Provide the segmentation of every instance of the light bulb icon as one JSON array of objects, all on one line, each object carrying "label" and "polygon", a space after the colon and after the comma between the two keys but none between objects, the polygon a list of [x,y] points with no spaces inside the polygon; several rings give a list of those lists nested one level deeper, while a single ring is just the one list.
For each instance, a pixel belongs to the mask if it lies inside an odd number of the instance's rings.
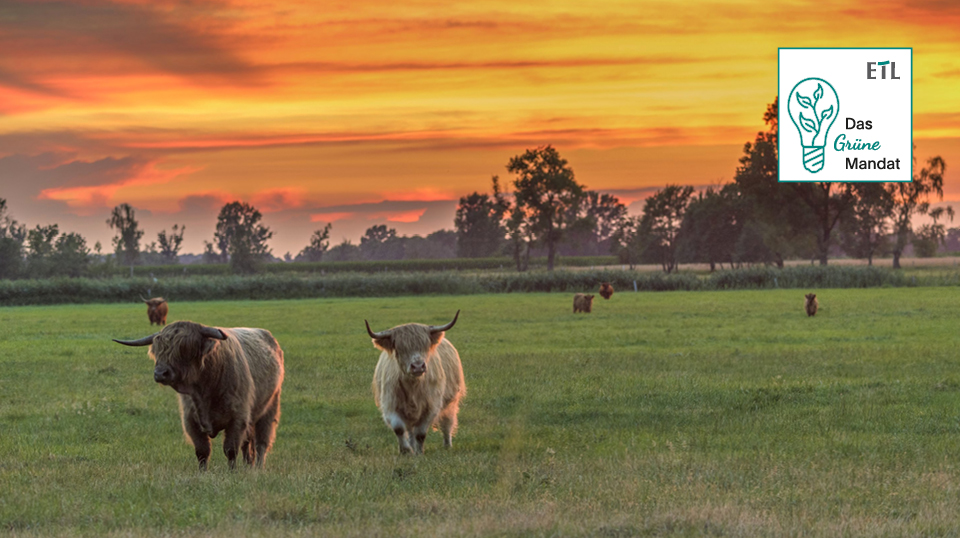
[{"label": "light bulb icon", "polygon": [[800,135],[802,147],[804,168],[813,174],[822,170],[824,166],[824,148],[826,144],[828,132],[838,115],[839,101],[836,91],[830,83],[820,78],[807,78],[796,84],[789,95],[787,110]]}]

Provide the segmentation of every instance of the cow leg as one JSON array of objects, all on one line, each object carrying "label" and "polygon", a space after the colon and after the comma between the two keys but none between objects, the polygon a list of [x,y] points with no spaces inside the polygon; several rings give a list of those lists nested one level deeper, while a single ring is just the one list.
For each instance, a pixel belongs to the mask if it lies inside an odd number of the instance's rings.
[{"label": "cow leg", "polygon": [[232,470],[236,468],[236,461],[241,445],[248,430],[249,426],[243,422],[235,421],[228,426],[225,433],[223,448],[225,454],[228,460],[229,468]]},{"label": "cow leg", "polygon": [[439,419],[439,425],[443,434],[444,442],[444,447],[448,448],[452,447],[452,437],[457,427],[457,416],[456,409],[452,410],[448,408],[441,415]]},{"label": "cow leg", "polygon": [[241,446],[241,453],[246,464],[251,466],[254,464],[255,456],[255,451],[253,441],[255,437],[254,427],[248,429]]},{"label": "cow leg", "polygon": [[437,413],[435,410],[430,410],[426,416],[412,430],[411,435],[413,438],[413,452],[416,454],[423,454],[423,448],[426,435],[428,431],[436,419]]},{"label": "cow leg", "polygon": [[413,449],[410,445],[406,424],[396,413],[384,411],[383,417],[386,424],[393,430],[397,437],[400,454],[415,453]]},{"label": "cow leg", "polygon": [[280,416],[280,396],[279,391],[274,397],[270,405],[268,405],[266,412],[256,421],[255,428],[256,464],[260,469],[264,466],[266,454],[270,449],[275,439],[275,434]]},{"label": "cow leg", "polygon": [[211,444],[209,436],[204,432],[196,420],[187,417],[184,421],[184,428],[195,448],[195,452],[198,462],[199,470],[204,472],[207,468],[207,464],[211,451]]}]

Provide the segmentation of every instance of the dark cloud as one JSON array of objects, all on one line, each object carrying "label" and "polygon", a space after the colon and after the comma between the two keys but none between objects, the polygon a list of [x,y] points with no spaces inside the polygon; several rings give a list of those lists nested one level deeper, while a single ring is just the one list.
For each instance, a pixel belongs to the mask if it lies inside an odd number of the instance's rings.
[{"label": "dark cloud", "polygon": [[[189,78],[204,77],[239,83],[248,84],[258,69],[232,52],[219,31],[230,19],[206,5],[187,3],[156,7],[97,1],[79,3],[62,1],[7,0],[0,4],[0,48],[6,57],[19,59],[18,66],[26,71],[32,68],[28,59],[74,59],[102,55],[131,57],[153,69]],[[8,74],[4,80],[18,81],[21,88],[36,91],[50,91],[18,74]],[[117,66],[119,62],[85,63],[96,70],[109,70]]]},{"label": "dark cloud", "polygon": [[25,191],[39,193],[42,189],[93,186],[113,184],[133,177],[147,165],[148,161],[140,157],[132,156],[119,158],[109,157],[94,161],[75,160],[73,154],[48,152],[32,156],[16,154],[0,158],[0,183],[7,185],[17,185]]}]

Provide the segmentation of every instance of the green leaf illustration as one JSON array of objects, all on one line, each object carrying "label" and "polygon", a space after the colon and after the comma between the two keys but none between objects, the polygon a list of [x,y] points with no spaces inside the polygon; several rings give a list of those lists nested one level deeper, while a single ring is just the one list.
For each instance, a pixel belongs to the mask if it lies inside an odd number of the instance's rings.
[{"label": "green leaf illustration", "polygon": [[804,117],[800,112],[799,117],[802,127],[807,131],[813,133],[817,133],[817,127],[814,121],[808,118]]},{"label": "green leaf illustration", "polygon": [[816,91],[815,91],[813,95],[814,99],[815,102],[820,100],[821,96],[822,98],[823,92],[822,85],[818,83],[818,87]]},{"label": "green leaf illustration", "polygon": [[821,122],[825,121],[832,117],[833,113],[833,107],[832,105],[826,109],[822,111],[821,116]]},{"label": "green leaf illustration", "polygon": [[797,92],[796,96],[799,103],[802,107],[809,108],[813,108],[812,102],[810,98],[801,95]]}]

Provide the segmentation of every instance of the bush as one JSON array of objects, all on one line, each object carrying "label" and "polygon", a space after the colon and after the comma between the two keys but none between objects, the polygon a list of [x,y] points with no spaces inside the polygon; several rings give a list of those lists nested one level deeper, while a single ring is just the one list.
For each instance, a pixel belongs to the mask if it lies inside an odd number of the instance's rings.
[{"label": "bush", "polygon": [[907,276],[901,271],[875,267],[810,266],[779,269],[762,267],[718,272],[702,277],[689,273],[669,274],[612,270],[544,271],[520,273],[508,272],[464,274],[452,271],[427,273],[423,272],[341,273],[327,275],[305,274],[265,274],[250,276],[227,275],[160,278],[57,279],[0,281],[0,305],[133,302],[149,291],[154,296],[162,296],[172,301],[192,301],[262,299],[294,299],[324,297],[377,297],[409,295],[544,292],[587,292],[597,290],[601,281],[609,281],[618,292],[639,291],[677,291],[794,288],[810,289],[926,286],[960,286],[960,273]]}]

